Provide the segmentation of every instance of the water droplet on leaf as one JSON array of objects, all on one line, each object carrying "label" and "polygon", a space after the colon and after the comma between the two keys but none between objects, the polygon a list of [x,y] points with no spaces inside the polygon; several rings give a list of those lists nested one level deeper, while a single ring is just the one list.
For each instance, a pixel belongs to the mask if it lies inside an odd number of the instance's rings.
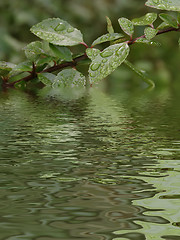
[{"label": "water droplet on leaf", "polygon": [[63,23],[59,23],[55,28],[56,31],[62,31],[66,28],[64,24]]},{"label": "water droplet on leaf", "polygon": [[100,66],[100,63],[95,63],[90,66],[92,67],[90,67],[92,71],[96,71]]},{"label": "water droplet on leaf", "polygon": [[74,28],[71,27],[67,29],[67,32],[70,33],[74,31]]},{"label": "water droplet on leaf", "polygon": [[106,50],[104,51],[101,53],[100,52],[101,57],[104,57],[102,58],[107,57],[108,57],[112,55],[114,53],[112,51]]}]

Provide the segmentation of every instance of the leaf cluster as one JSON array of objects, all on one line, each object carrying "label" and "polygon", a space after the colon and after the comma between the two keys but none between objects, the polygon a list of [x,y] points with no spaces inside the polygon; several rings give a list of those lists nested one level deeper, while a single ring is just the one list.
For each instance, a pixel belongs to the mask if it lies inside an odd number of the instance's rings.
[{"label": "leaf cluster", "polygon": [[[103,79],[113,72],[118,67],[123,63],[124,63],[137,74],[149,85],[154,86],[154,83],[139,69],[134,66],[127,59],[130,52],[130,45],[137,43],[153,45],[160,45],[152,39],[157,35],[172,31],[180,31],[180,4],[179,0],[148,0],[146,3],[147,6],[159,9],[178,12],[175,14],[160,13],[159,16],[155,13],[148,13],[144,16],[130,20],[124,17],[119,18],[118,21],[121,31],[122,32],[115,33],[110,19],[107,16],[107,33],[94,40],[90,47],[84,42],[81,31],[72,26],[67,22],[59,18],[52,18],[46,19],[32,27],[30,31],[42,40],[32,42],[25,47],[24,50],[27,60],[17,65],[1,61],[0,64],[0,74],[3,87],[14,86],[18,87],[20,83],[25,82],[23,83],[36,79],[36,82],[40,82],[53,88],[60,88],[81,86],[81,87],[85,86],[87,82],[84,75],[75,69],[77,65],[81,60],[89,59],[90,61],[88,73],[89,80],[91,85]],[[73,53],[73,47],[77,45],[82,45],[85,47],[85,51],[78,56]],[[135,36],[135,26],[144,26],[144,35],[140,36]],[[102,50],[94,47],[105,42],[109,42],[109,46]],[[161,21],[160,25],[156,25],[156,21],[158,17]]]}]

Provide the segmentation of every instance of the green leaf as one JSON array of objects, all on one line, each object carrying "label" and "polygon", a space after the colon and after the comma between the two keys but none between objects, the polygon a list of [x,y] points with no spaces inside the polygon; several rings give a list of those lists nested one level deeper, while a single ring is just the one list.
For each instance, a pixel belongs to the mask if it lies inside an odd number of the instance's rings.
[{"label": "green leaf", "polygon": [[113,29],[112,23],[109,17],[106,16],[107,26],[107,30],[110,34],[114,33],[114,27]]},{"label": "green leaf", "polygon": [[54,59],[52,58],[54,57],[50,57],[49,56],[40,58],[36,61],[36,64],[37,66],[51,63],[51,61],[52,63]]},{"label": "green leaf", "polygon": [[65,61],[72,61],[72,54],[70,50],[66,47],[62,46],[57,46],[50,43],[49,46],[52,51],[57,58]]},{"label": "green leaf", "polygon": [[101,52],[97,49],[89,48],[86,51],[87,56],[93,61],[90,65],[89,70],[89,75],[90,81],[91,83],[100,81],[101,80],[107,76],[117,68],[125,60],[129,53],[129,47],[127,43],[121,43],[119,44],[115,44],[108,47]]},{"label": "green leaf", "polygon": [[0,76],[4,76],[8,74],[11,70],[15,68],[16,65],[8,62],[2,61],[0,61]]},{"label": "green leaf", "polygon": [[119,24],[122,29],[127,35],[132,36],[134,32],[134,27],[131,21],[126,18],[123,17],[118,19]]},{"label": "green leaf", "polygon": [[159,17],[166,23],[175,28],[178,28],[178,23],[176,19],[170,15],[162,13],[158,15],[160,16]]},{"label": "green leaf", "polygon": [[179,44],[179,48],[180,46],[180,37],[178,42]]},{"label": "green leaf", "polygon": [[51,73],[47,73],[49,72],[45,73],[39,73],[38,75],[38,79],[43,83],[46,85],[52,85],[54,82],[55,77],[57,76]]},{"label": "green leaf", "polygon": [[103,42],[112,41],[120,38],[124,36],[123,35],[119,33],[110,33],[112,34],[108,33],[104,35],[103,35],[95,40],[92,44],[92,46],[93,46],[103,43]]},{"label": "green leaf", "polygon": [[151,40],[154,36],[155,37],[158,32],[159,31],[150,27],[146,27],[148,28],[145,28],[144,33],[147,40]]},{"label": "green leaf", "polygon": [[149,45],[160,46],[160,43],[148,40],[144,38],[140,38],[136,40],[136,43],[141,43]]},{"label": "green leaf", "polygon": [[12,70],[16,72],[16,71],[20,72],[18,71],[22,72],[31,71],[32,69],[32,62],[28,61],[24,61],[24,62],[18,64],[18,65]]},{"label": "green leaf", "polygon": [[157,18],[157,14],[155,13],[147,13],[146,15],[139,18],[136,18],[132,20],[132,23],[135,25],[149,25],[153,24],[153,23]]},{"label": "green leaf", "polygon": [[125,60],[124,63],[134,72],[139,76],[143,79],[142,80],[152,87],[154,88],[155,87],[155,83],[150,79],[147,77],[145,73],[141,70],[140,70],[127,60]]},{"label": "green leaf", "polygon": [[177,16],[177,20],[180,25],[180,11]]},{"label": "green leaf", "polygon": [[85,86],[86,81],[85,76],[81,73],[74,69],[65,69],[58,73],[58,74],[54,80],[54,82],[53,86],[56,87],[70,87],[81,86]]},{"label": "green leaf", "polygon": [[30,29],[32,33],[33,33],[40,38],[49,42],[56,45],[63,46],[73,46],[81,43],[82,41],[83,43],[83,38],[81,32],[75,28],[65,21],[58,18],[48,18],[50,19],[46,19],[39,23],[35,25]]},{"label": "green leaf", "polygon": [[164,22],[162,22],[156,29],[160,30],[170,27],[170,25],[168,23]]},{"label": "green leaf", "polygon": [[151,7],[158,9],[172,11],[180,11],[180,1],[178,0],[148,0],[145,5]]},{"label": "green leaf", "polygon": [[43,49],[42,42],[38,41],[34,41],[36,42],[32,42],[29,44],[24,48],[26,57],[30,60],[33,61],[37,60],[40,55],[45,55],[45,53]]}]

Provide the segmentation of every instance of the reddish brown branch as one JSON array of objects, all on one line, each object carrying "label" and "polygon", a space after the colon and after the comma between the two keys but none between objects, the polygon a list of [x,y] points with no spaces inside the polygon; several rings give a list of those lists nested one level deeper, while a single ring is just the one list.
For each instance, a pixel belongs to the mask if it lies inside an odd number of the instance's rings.
[{"label": "reddish brown branch", "polygon": [[66,68],[67,67],[74,67],[78,64],[77,63],[87,58],[87,56],[85,53],[84,55],[74,58],[72,62],[68,62],[55,65],[51,67],[45,69],[40,72],[36,73],[36,68],[33,62],[33,67],[32,71],[29,75],[14,82],[10,83],[6,83],[6,86],[9,87],[14,87],[14,85],[22,81],[28,82],[29,81],[37,77],[37,74],[40,73],[49,72],[49,73]]},{"label": "reddish brown branch", "polygon": [[[88,58],[85,52],[84,54],[80,56],[73,59],[73,61],[69,62],[67,62],[59,64],[54,64],[54,66],[50,67],[45,69],[40,72],[37,73],[36,71],[36,67],[34,63],[33,62],[32,70],[29,75],[23,78],[11,83],[5,82],[4,83],[5,86],[8,87],[14,87],[14,85],[22,81],[28,82],[29,81],[35,78],[36,78],[38,73],[43,73],[48,72],[50,73],[59,70],[69,67],[75,67],[78,63],[79,62]],[[159,30],[157,34],[155,35],[158,35],[169,32],[174,31],[180,31],[180,26],[179,24],[179,28],[175,28],[171,27],[163,30]],[[131,39],[126,43],[129,45],[135,44],[138,39],[145,38],[145,35],[142,35],[142,36],[132,39]]]},{"label": "reddish brown branch", "polygon": [[[180,31],[180,26],[179,24],[179,28],[175,28],[171,27],[166,29],[161,30],[160,29],[156,35],[164,34],[165,33],[175,31]],[[128,41],[128,43],[127,41],[128,45],[131,45],[135,43],[138,39],[145,38],[145,35],[143,35],[141,36]]]}]

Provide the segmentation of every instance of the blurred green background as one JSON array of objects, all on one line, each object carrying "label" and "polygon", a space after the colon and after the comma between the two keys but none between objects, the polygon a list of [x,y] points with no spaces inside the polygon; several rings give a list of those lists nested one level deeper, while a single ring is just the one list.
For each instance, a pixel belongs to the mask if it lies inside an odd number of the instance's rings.
[{"label": "blurred green background", "polygon": [[[141,16],[148,12],[158,12],[157,10],[149,8],[145,6],[145,0],[30,0],[0,0],[0,60],[11,61],[9,62],[18,63],[24,60],[24,54],[22,48],[28,43],[37,39],[29,30],[31,26],[46,18],[59,17],[67,21],[75,27],[79,29],[83,32],[85,41],[89,44],[95,39],[101,35],[107,32],[106,27],[106,16],[110,17],[116,32],[122,32],[117,21],[119,17],[126,17],[130,19]],[[173,83],[179,86],[179,81],[180,77],[179,70],[179,49],[178,44],[179,32],[173,32],[156,37],[156,40],[161,43],[161,47],[157,47],[137,44],[131,46],[131,52],[128,58],[128,60],[147,72],[156,83],[159,86],[166,86]],[[129,70],[123,65],[111,75],[111,83],[115,81],[119,84],[129,85],[129,86],[142,84],[142,80]],[[136,35],[141,35],[143,30],[140,26],[136,31]],[[119,76],[121,76],[121,81],[119,81]]]}]

